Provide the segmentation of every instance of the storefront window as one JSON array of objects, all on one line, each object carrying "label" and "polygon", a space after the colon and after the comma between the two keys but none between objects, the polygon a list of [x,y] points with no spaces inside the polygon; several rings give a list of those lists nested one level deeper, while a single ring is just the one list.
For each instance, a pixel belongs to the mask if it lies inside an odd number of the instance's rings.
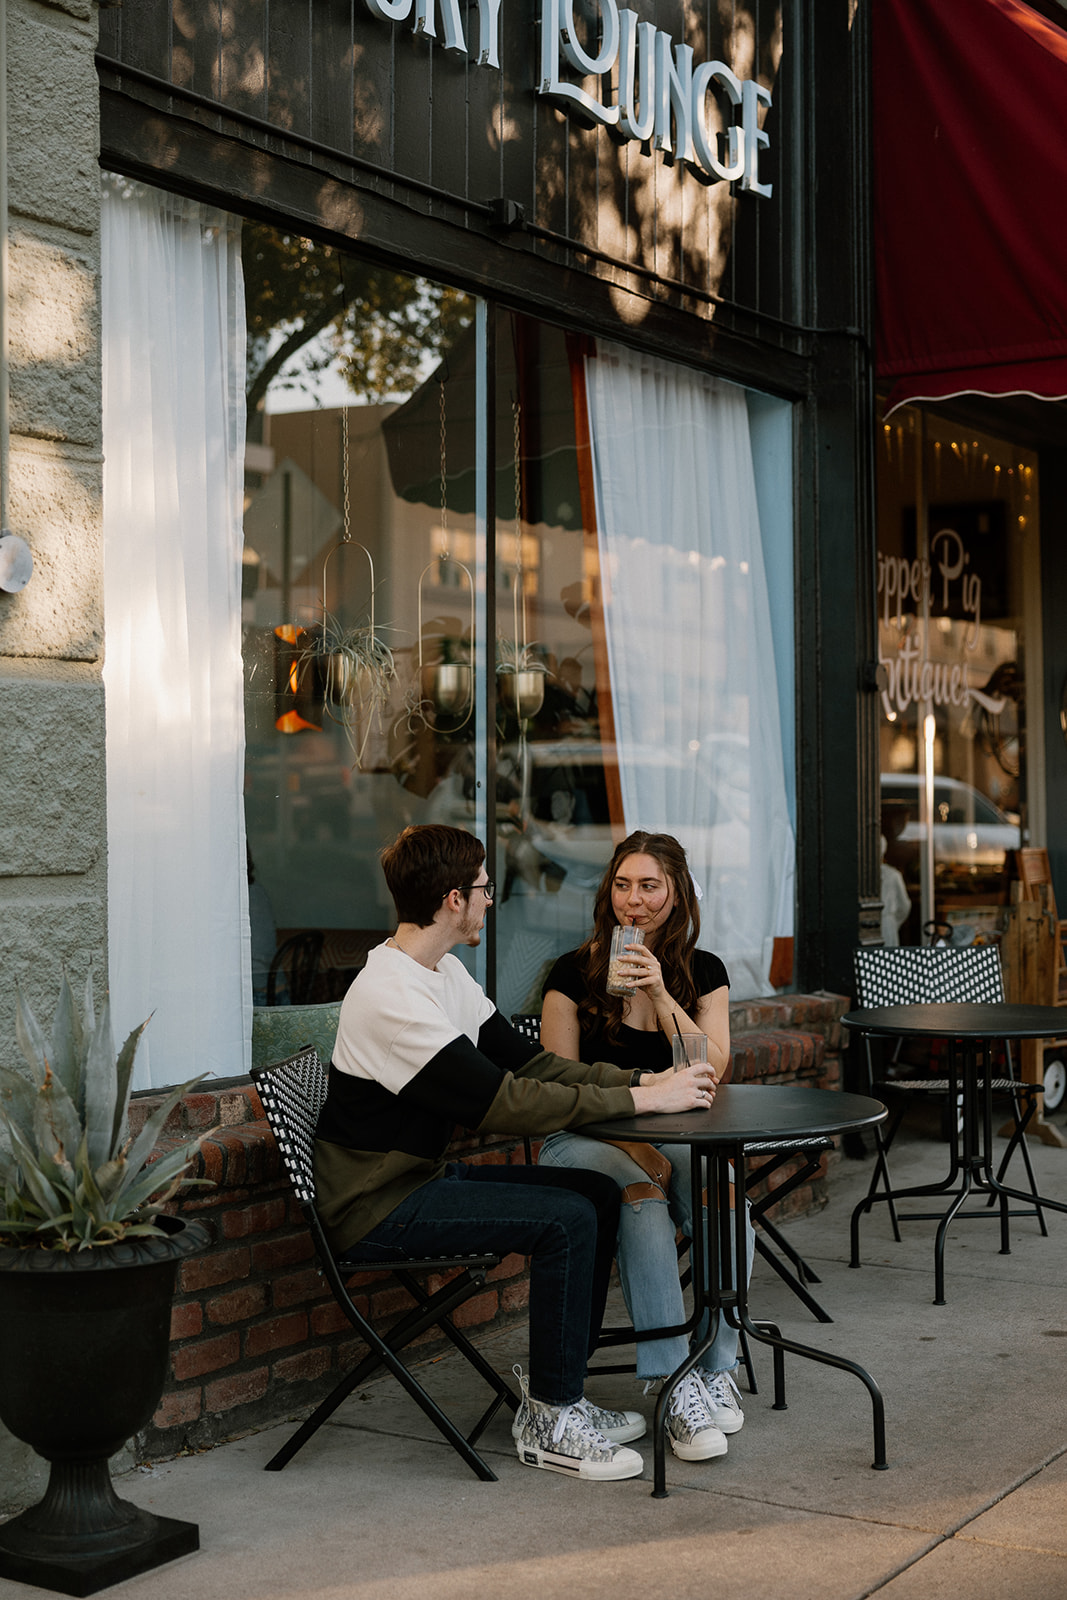
[{"label": "storefront window", "polygon": [[1038,788],[1032,732],[1042,719],[1032,700],[1041,680],[1030,665],[1039,651],[1037,465],[1035,454],[909,407],[883,421],[878,464],[878,592],[880,657],[886,671],[880,731],[881,819],[885,861],[883,935],[888,943],[920,943],[939,936],[966,943],[995,934],[1013,866],[1012,852],[1026,841],[1032,821],[1028,798]]},{"label": "storefront window", "polygon": [[540,1008],[540,982],[552,959],[587,936],[595,889],[616,842],[638,826],[682,837],[703,896],[703,944],[724,956],[737,994],[767,992],[774,937],[793,933],[791,533],[790,408],[727,383],[489,307],[439,285],[366,266],[328,249],[248,224],[244,244],[249,333],[243,628],[246,696],[246,820],[250,855],[254,991],[257,1004],[340,997],[366,953],[393,925],[377,854],[408,822],[445,821],[484,837],[498,891],[489,933],[479,950],[461,953],[505,1013]]}]

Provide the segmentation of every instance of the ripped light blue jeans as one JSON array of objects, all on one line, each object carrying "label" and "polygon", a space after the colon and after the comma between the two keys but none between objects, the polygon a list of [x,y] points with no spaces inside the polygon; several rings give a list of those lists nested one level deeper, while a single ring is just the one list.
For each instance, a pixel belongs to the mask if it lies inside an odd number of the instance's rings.
[{"label": "ripped light blue jeans", "polygon": [[[539,1166],[587,1168],[614,1178],[623,1194],[618,1237],[617,1260],[624,1299],[635,1330],[675,1325],[685,1321],[687,1314],[679,1276],[675,1238],[679,1226],[686,1237],[692,1239],[690,1147],[666,1143],[655,1145],[672,1164],[668,1192],[657,1199],[642,1198],[628,1203],[624,1194],[629,1185],[649,1186],[649,1177],[621,1148],[565,1130],[546,1138],[538,1159]],[[689,1354],[686,1335],[636,1342],[638,1379],[649,1379],[670,1375]],[[720,1315],[715,1337],[700,1363],[709,1371],[734,1370],[738,1364],[738,1334]],[[747,1221],[746,1282],[752,1270],[754,1229]],[[707,1336],[707,1316],[696,1331],[695,1339]]]}]

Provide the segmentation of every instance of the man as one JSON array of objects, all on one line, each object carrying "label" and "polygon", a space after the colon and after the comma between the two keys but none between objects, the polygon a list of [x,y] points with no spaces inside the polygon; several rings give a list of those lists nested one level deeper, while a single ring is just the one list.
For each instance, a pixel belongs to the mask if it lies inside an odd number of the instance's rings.
[{"label": "man", "polygon": [[625,1443],[646,1431],[640,1414],[596,1409],[582,1395],[587,1360],[599,1334],[618,1225],[618,1187],[609,1177],[581,1170],[443,1162],[456,1122],[478,1133],[540,1134],[639,1111],[681,1111],[711,1104],[716,1082],[706,1065],[675,1074],[631,1073],[604,1063],[585,1065],[545,1052],[513,1031],[451,950],[457,944],[477,946],[494,887],[486,876],[482,843],[467,832],[440,824],[407,828],[381,858],[399,922],[394,936],[373,950],[343,1002],[326,1098],[317,1129],[315,1168],[320,1215],[337,1256],[396,1258],[481,1251],[530,1255],[530,1370],[513,1431],[520,1461],[585,1479],[616,1480],[640,1474],[643,1459]]}]

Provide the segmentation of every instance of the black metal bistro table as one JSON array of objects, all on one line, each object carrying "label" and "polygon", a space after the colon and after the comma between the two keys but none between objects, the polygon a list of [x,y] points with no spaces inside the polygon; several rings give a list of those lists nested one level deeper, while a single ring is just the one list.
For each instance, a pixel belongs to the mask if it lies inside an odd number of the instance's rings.
[{"label": "black metal bistro table", "polygon": [[[746,1259],[745,1207],[730,1207],[731,1162],[739,1175],[743,1170],[745,1145],[770,1139],[835,1134],[881,1122],[887,1114],[884,1105],[871,1098],[802,1086],[720,1085],[710,1109],[683,1113],[651,1113],[584,1124],[579,1131],[591,1137],[686,1144],[692,1149],[692,1269],[693,1313],[685,1324],[655,1332],[661,1336],[694,1331],[705,1309],[711,1314],[707,1336],[691,1349],[688,1357],[661,1386],[654,1417],[654,1498],[665,1498],[665,1427],[669,1397],[676,1383],[694,1367],[715,1336],[720,1314],[751,1337],[774,1347],[774,1409],[784,1409],[784,1352],[788,1351],[853,1373],[865,1384],[872,1398],[875,1448],[874,1468],[886,1468],[884,1404],[878,1385],[863,1368],[846,1359],[784,1338],[776,1327],[751,1321],[747,1301],[747,1273],[720,1271],[721,1263]],[[708,1195],[709,1225],[705,1242],[703,1193]]]},{"label": "black metal bistro table", "polygon": [[913,1220],[939,1220],[935,1241],[935,1305],[944,1304],[944,1245],[948,1227],[958,1215],[996,1217],[994,1210],[962,1212],[969,1196],[986,1194],[990,1206],[999,1201],[1002,1254],[1010,1253],[1008,1225],[1010,1199],[1027,1202],[1027,1214],[1036,1215],[1044,1232],[1043,1206],[1067,1212],[1067,1205],[1010,1187],[1002,1181],[1011,1153],[1025,1135],[1027,1116],[1022,1118],[996,1173],[993,1169],[992,1054],[994,1044],[1015,1039],[1052,1037],[1063,1030],[1063,1012],[1057,1007],[1006,1003],[932,1003],[863,1008],[845,1014],[841,1022],[850,1029],[876,1035],[945,1039],[949,1046],[949,1080],[954,1101],[957,1087],[962,1097],[962,1125],[960,1141],[953,1138],[949,1173],[941,1183],[894,1190],[890,1187],[866,1197],[853,1212],[851,1265],[858,1266],[858,1219],[877,1201],[895,1202],[908,1197],[941,1196],[951,1202],[943,1213],[913,1214]]}]

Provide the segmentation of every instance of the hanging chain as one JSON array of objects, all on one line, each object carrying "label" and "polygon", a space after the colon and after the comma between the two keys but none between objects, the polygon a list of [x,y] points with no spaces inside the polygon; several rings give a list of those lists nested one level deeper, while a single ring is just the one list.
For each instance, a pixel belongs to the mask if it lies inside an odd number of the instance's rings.
[{"label": "hanging chain", "polygon": [[513,404],[513,443],[515,467],[514,472],[514,492],[515,508],[514,513],[517,539],[521,538],[521,469],[520,446],[520,429],[521,407],[519,401],[515,400]]},{"label": "hanging chain", "polygon": [[440,397],[440,491],[441,527],[444,538],[444,547],[442,553],[442,560],[449,559],[448,542],[446,463],[446,424],[445,383],[443,378],[439,381]]},{"label": "hanging chain", "polygon": [[342,409],[342,476],[343,498],[343,542],[348,543],[351,537],[349,444],[348,408],[346,404]]},{"label": "hanging chain", "polygon": [[[515,666],[516,672],[525,665],[526,641],[526,601],[523,562],[523,543],[521,497],[521,404],[517,398],[512,402],[513,418],[515,553],[515,590],[513,596],[514,629],[516,658]],[[519,624],[521,608],[521,631]]]}]

